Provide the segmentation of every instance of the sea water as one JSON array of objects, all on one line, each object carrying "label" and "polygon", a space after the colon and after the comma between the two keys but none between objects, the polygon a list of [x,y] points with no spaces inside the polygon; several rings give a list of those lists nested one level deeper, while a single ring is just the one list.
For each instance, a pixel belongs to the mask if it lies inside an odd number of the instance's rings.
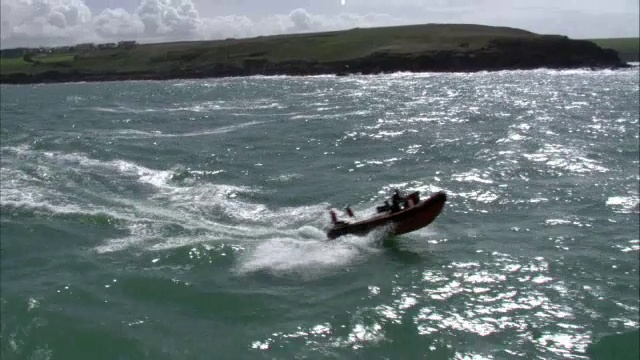
[{"label": "sea water", "polygon": [[[541,359],[587,358],[589,346],[610,335],[636,332],[639,326],[639,73],[636,67],[617,71],[550,70],[439,74],[399,74],[374,76],[262,77],[174,81],[87,83],[1,87],[1,234],[1,347],[3,359]],[[358,220],[368,217],[397,188],[404,192],[419,190],[423,198],[441,189],[449,195],[444,211],[429,227],[391,239],[377,231],[365,237],[347,236],[328,242],[325,233],[332,207],[345,219],[344,208],[351,205]]]}]

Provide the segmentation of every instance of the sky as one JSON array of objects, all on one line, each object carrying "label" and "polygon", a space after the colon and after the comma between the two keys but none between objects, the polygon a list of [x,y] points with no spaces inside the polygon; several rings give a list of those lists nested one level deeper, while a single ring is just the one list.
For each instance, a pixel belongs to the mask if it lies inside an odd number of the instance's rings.
[{"label": "sky", "polygon": [[356,27],[370,27],[432,23],[468,23],[515,27],[542,34],[558,34],[576,38],[638,37],[640,32],[639,0],[0,0],[0,48],[70,45],[89,42],[99,43],[135,40],[142,43],[187,40],[208,40],[250,37],[265,35],[350,29]]}]

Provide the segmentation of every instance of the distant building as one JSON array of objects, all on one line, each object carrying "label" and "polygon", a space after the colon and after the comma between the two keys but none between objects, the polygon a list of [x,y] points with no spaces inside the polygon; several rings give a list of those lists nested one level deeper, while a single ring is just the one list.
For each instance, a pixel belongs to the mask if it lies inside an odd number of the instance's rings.
[{"label": "distant building", "polygon": [[104,44],[99,44],[97,45],[98,49],[113,49],[117,47],[117,44],[115,43],[102,43]]},{"label": "distant building", "polygon": [[75,46],[75,50],[78,51],[94,50],[96,48],[95,44],[91,43],[85,43],[83,44],[79,44]]},{"label": "distant building", "polygon": [[130,49],[135,47],[137,45],[136,41],[119,41],[117,45],[118,48]]},{"label": "distant building", "polygon": [[56,53],[66,53],[75,51],[75,47],[71,46],[63,46],[61,47],[57,47],[53,49],[53,52]]}]

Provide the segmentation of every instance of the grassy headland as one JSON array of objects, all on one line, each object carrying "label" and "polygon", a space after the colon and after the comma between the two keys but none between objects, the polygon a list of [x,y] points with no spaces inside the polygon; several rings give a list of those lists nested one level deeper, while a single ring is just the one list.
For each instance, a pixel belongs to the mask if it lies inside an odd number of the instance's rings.
[{"label": "grassy headland", "polygon": [[69,81],[99,81],[133,79],[165,79],[257,75],[301,75],[362,73],[366,74],[401,71],[467,71],[546,68],[615,68],[623,65],[615,51],[602,49],[590,41],[569,39],[563,36],[540,35],[512,28],[457,24],[429,24],[408,26],[364,29],[319,33],[270,36],[246,39],[152,44],[141,44],[124,48],[106,44],[99,46],[81,46],[38,53],[28,50],[28,54],[11,59],[3,55],[0,61],[0,83],[62,82]]},{"label": "grassy headland", "polygon": [[589,39],[594,43],[603,48],[613,49],[613,50],[617,51],[621,59],[622,60],[628,62],[636,62],[640,61],[640,38],[607,38],[605,39]]}]

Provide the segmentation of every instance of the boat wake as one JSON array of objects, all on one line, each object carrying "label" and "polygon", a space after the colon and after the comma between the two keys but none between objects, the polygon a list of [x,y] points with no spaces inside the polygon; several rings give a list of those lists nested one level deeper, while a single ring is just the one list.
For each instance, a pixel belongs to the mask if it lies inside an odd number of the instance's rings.
[{"label": "boat wake", "polygon": [[337,241],[327,241],[325,229],[328,225],[328,204],[276,208],[252,201],[259,195],[269,195],[264,189],[214,183],[215,179],[184,175],[186,169],[152,169],[127,160],[99,160],[82,153],[41,152],[27,147],[5,148],[3,152],[2,183],[2,213],[42,217],[54,222],[62,220],[68,221],[89,222],[95,225],[112,229],[109,237],[87,245],[92,251],[102,254],[125,251],[142,252],[170,252],[174,249],[211,245],[230,245],[241,250],[235,255],[237,274],[264,272],[275,274],[293,273],[306,277],[346,266],[376,252],[379,236],[375,234],[365,237],[346,237]]}]

